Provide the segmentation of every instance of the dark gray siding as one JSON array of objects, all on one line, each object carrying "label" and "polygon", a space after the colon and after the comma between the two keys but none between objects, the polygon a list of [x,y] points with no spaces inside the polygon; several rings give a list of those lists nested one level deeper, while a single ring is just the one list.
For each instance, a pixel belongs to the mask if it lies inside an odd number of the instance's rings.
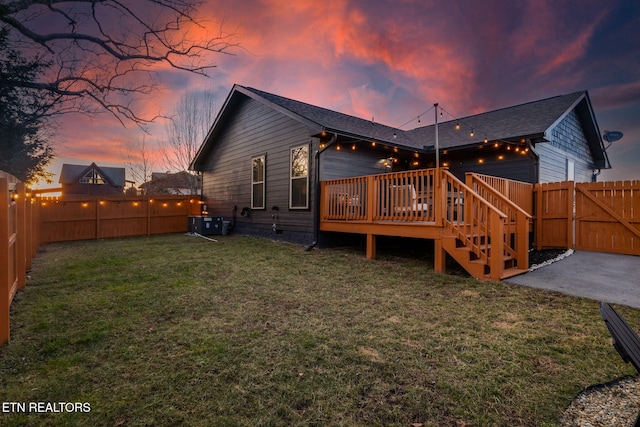
[{"label": "dark gray siding", "polygon": [[320,162],[321,180],[327,180],[376,174],[384,173],[388,171],[383,164],[384,158],[390,155],[383,152],[369,149],[360,145],[357,150],[352,151],[349,144],[344,144],[341,150],[336,150],[335,147],[331,147],[322,153]]},{"label": "dark gray siding", "polygon": [[[311,207],[313,202],[313,164],[312,159],[313,147],[308,128],[299,122],[272,109],[257,101],[248,98],[228,115],[212,147],[203,168],[203,192],[210,214],[228,219],[232,217],[234,206],[237,207],[236,232],[255,234],[294,241],[307,242],[312,239],[313,229],[313,216]],[[290,148],[308,144],[310,153],[309,200],[310,209],[289,209],[289,170]],[[265,154],[266,190],[265,209],[251,211],[249,215],[240,216],[242,209],[251,207],[251,158]],[[272,229],[275,222],[278,232]]]},{"label": "dark gray siding", "polygon": [[536,159],[530,154],[526,155],[519,155],[505,155],[505,159],[501,160],[497,159],[495,155],[482,157],[484,163],[479,163],[477,159],[470,159],[460,163],[453,162],[449,168],[452,174],[453,174],[464,182],[466,173],[471,172],[530,183],[536,183]]},{"label": "dark gray siding", "polygon": [[593,175],[594,163],[588,144],[579,119],[576,113],[572,111],[556,126],[550,131],[550,142],[538,144],[535,149],[540,158],[540,183],[566,181],[568,170],[568,161],[574,162],[575,182],[591,181]]}]

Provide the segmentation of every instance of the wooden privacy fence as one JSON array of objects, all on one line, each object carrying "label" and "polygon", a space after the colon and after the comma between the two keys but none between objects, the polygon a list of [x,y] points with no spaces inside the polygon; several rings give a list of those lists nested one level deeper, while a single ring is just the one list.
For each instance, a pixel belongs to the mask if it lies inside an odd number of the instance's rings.
[{"label": "wooden privacy fence", "polygon": [[26,282],[26,271],[31,268],[31,261],[38,248],[38,208],[31,201],[25,185],[13,176],[0,171],[0,311],[0,345],[6,343],[10,336],[10,306],[16,292],[24,287]]},{"label": "wooden privacy fence", "polygon": [[536,224],[535,244],[538,249],[553,247],[568,248],[574,247],[578,250],[585,250],[636,255],[640,255],[640,181],[581,183],[565,182],[535,185]]},{"label": "wooden privacy fence", "polygon": [[0,171],[0,346],[10,340],[10,307],[16,292],[26,285],[26,273],[31,267],[31,262],[41,243],[184,232],[188,231],[188,216],[201,214],[200,196],[152,196],[136,197],[124,196],[98,197],[37,197],[21,182],[13,176]]},{"label": "wooden privacy fence", "polygon": [[201,214],[200,196],[111,196],[89,197],[65,196],[53,198],[39,198],[40,219],[40,243],[147,235],[180,232],[186,232],[188,228],[188,216]]}]

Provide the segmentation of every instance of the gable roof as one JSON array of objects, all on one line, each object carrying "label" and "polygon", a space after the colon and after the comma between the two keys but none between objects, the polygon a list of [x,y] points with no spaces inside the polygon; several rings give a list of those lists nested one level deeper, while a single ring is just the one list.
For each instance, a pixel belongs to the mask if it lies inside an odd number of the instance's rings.
[{"label": "gable roof", "polygon": [[151,187],[156,189],[160,188],[169,189],[190,189],[194,184],[200,182],[200,176],[191,174],[186,171],[182,171],[174,173],[161,173],[153,172],[150,181],[145,182],[140,185],[139,188],[144,189]]},{"label": "gable roof", "polygon": [[[490,141],[517,141],[523,138],[530,139],[534,142],[547,142],[548,132],[575,108],[583,125],[588,142],[597,167],[610,168],[609,163],[587,92],[582,91],[566,95],[558,96],[444,122],[438,124],[438,141],[440,149],[460,149],[478,145],[486,138]],[[217,126],[223,118],[228,107],[240,101],[238,94],[261,102],[307,125],[317,134],[323,131],[358,140],[373,140],[406,149],[428,152],[435,150],[435,125],[426,126],[406,131],[327,109],[248,87],[234,85],[209,133],[192,162],[191,168],[195,168],[203,159],[206,154],[211,138],[215,135]],[[464,129],[456,130],[456,123],[461,123]],[[468,136],[472,129],[474,133],[473,137]]]},{"label": "gable roof", "polygon": [[329,133],[337,133],[341,135],[358,139],[375,139],[382,142],[383,141],[393,144],[401,145],[410,143],[403,132],[389,126],[356,117],[291,99],[261,91],[253,88],[245,87],[243,89],[268,101],[273,105],[292,113],[296,116],[309,120],[317,126],[319,133],[322,129]]},{"label": "gable roof", "polygon": [[105,167],[98,167],[94,161],[89,166],[83,165],[67,164],[63,164],[62,167],[59,179],[59,183],[64,184],[73,184],[78,182],[80,178],[87,174],[91,169],[95,169],[112,185],[120,187],[124,187],[125,183],[125,168]]}]

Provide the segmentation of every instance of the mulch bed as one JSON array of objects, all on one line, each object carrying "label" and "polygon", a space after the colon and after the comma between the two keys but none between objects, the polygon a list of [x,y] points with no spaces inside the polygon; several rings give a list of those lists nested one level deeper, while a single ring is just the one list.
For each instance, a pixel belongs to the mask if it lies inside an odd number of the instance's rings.
[{"label": "mulch bed", "polygon": [[565,253],[566,253],[567,249],[546,249],[542,250],[533,250],[529,252],[529,268],[535,265],[539,265],[545,262],[550,261]]}]

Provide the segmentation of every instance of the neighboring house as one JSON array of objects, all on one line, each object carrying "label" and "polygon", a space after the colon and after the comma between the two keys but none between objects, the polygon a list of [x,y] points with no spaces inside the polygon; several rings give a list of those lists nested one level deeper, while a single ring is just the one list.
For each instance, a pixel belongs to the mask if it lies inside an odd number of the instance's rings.
[{"label": "neighboring house", "polygon": [[[435,125],[405,131],[247,87],[235,84],[191,165],[191,169],[202,172],[202,192],[210,213],[225,217],[238,216],[234,226],[239,232],[262,235],[279,235],[290,241],[309,242],[313,237],[316,181],[415,169],[435,168]],[[533,183],[567,180],[586,181],[594,180],[599,170],[610,167],[587,91],[546,99],[438,124],[440,164],[462,179],[468,170]]]},{"label": "neighboring house", "polygon": [[89,166],[83,165],[63,164],[59,180],[62,187],[62,194],[70,196],[85,195],[122,195],[124,190],[125,182],[125,168],[104,167],[103,168],[92,162]]},{"label": "neighboring house", "polygon": [[142,194],[149,195],[169,194],[172,195],[196,195],[200,194],[200,177],[185,171],[174,173],[152,173],[151,180],[139,186]]}]

